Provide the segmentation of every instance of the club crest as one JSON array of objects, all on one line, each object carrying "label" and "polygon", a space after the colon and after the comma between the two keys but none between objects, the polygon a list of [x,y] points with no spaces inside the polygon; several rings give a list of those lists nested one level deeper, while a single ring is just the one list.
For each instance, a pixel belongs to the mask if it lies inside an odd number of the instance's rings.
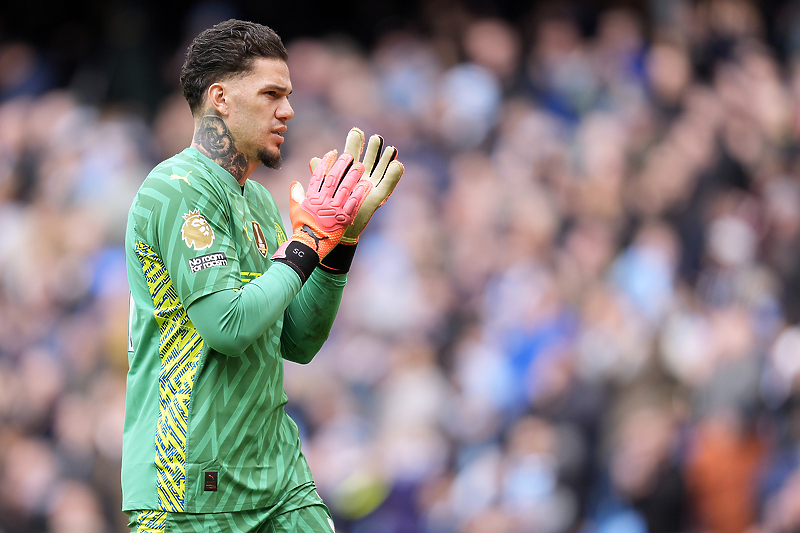
[{"label": "club crest", "polygon": [[253,230],[256,246],[260,254],[265,258],[267,257],[268,251],[266,239],[259,223],[253,220],[252,224]]},{"label": "club crest", "polygon": [[214,240],[214,233],[211,227],[198,210],[193,210],[188,213],[183,215],[185,221],[181,229],[181,236],[188,247],[197,250],[201,250],[210,247]]}]

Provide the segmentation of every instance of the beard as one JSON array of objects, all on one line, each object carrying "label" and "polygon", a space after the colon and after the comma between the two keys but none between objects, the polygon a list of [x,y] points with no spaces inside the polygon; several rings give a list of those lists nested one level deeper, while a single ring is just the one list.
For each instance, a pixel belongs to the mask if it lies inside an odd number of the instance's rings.
[{"label": "beard", "polygon": [[269,168],[276,169],[280,169],[282,165],[282,158],[279,149],[272,151],[265,148],[261,148],[258,152],[258,158],[261,163],[265,166]]}]

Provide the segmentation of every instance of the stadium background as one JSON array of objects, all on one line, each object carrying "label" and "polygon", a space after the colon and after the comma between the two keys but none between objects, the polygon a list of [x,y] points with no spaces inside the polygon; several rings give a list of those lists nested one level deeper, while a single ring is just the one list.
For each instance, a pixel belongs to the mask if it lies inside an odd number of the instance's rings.
[{"label": "stadium background", "polygon": [[303,432],[305,452],[340,531],[356,533],[671,533],[788,533],[800,530],[800,174],[797,137],[800,126],[800,3],[729,0],[626,2],[354,1],[344,2],[51,2],[31,0],[4,5],[0,18],[0,532],[125,532],[118,488],[126,360],[127,286],[121,245],[126,212],[139,183],[153,164],[188,145],[191,119],[177,88],[177,74],[187,42],[199,29],[234,15],[275,27],[290,49],[296,118],[289,123],[283,170],[256,172],[284,209],[289,182],[306,180],[307,159],[340,144],[353,124],[397,144],[407,172],[393,198],[374,218],[362,242],[333,334],[312,365],[286,365],[290,411]]}]

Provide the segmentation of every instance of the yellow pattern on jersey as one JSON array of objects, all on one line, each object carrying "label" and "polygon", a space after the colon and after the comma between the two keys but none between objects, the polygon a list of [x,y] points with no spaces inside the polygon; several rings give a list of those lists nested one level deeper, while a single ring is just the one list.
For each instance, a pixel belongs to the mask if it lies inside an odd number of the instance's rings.
[{"label": "yellow pattern on jersey", "polygon": [[159,381],[159,395],[160,399],[159,416],[156,431],[156,481],[159,509],[174,512],[183,512],[185,497],[186,446],[188,414],[194,380],[203,345],[203,341],[194,327],[181,303],[163,262],[154,250],[145,243],[137,242],[135,247],[154,305],[154,315],[160,330],[159,351],[161,362]]},{"label": "yellow pattern on jersey", "polygon": [[263,274],[259,272],[250,272],[242,271],[240,272],[241,276],[241,280],[246,283],[251,281],[261,276]]},{"label": "yellow pattern on jersey", "polygon": [[139,523],[134,533],[164,533],[166,530],[166,524],[167,512],[161,511],[145,510],[138,513],[135,520]]}]

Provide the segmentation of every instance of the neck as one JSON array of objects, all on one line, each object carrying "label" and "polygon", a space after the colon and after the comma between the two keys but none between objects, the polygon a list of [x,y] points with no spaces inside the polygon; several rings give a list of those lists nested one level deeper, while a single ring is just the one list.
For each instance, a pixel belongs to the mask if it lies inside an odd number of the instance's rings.
[{"label": "neck", "polygon": [[219,116],[211,115],[206,115],[196,122],[195,131],[191,146],[201,152],[230,173],[242,186],[254,168],[249,163],[245,155],[237,149],[233,138],[225,122]]}]

